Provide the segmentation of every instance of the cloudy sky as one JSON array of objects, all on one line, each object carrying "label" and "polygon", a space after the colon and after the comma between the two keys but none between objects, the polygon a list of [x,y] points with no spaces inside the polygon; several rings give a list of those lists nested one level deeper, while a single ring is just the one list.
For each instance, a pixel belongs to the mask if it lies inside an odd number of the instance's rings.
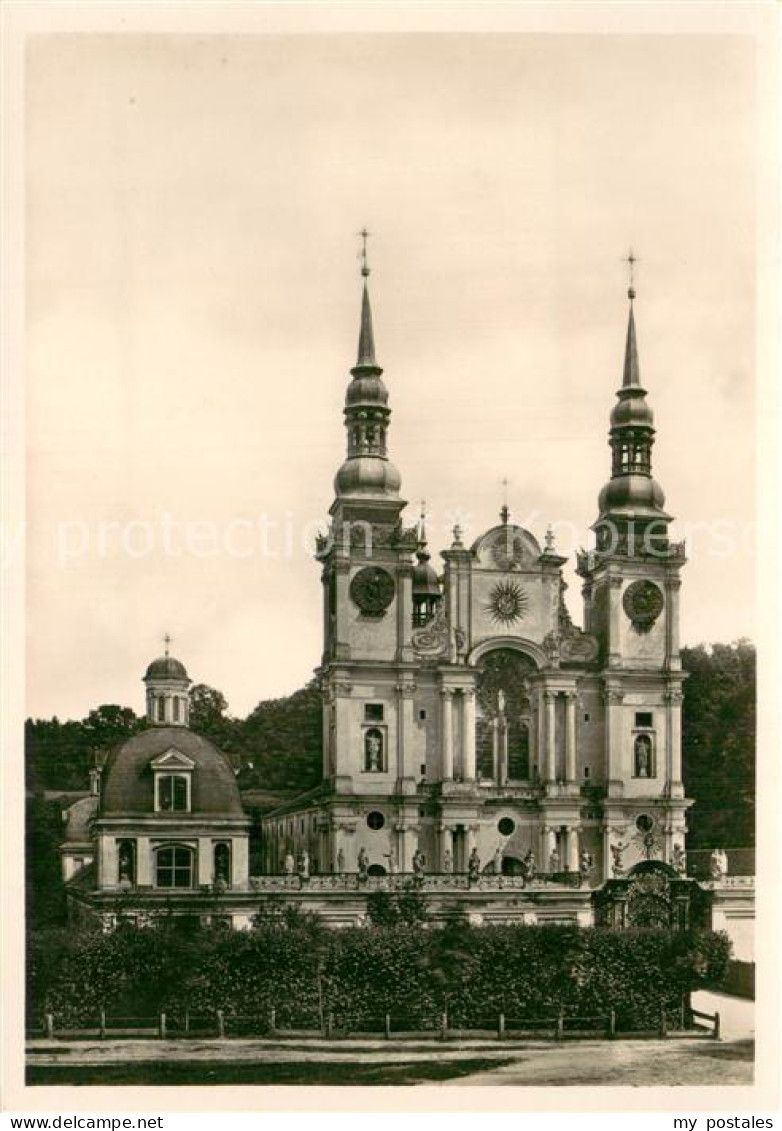
[{"label": "cloudy sky", "polygon": [[[506,476],[513,515],[540,537],[555,522],[562,551],[584,544],[609,467],[607,421],[621,373],[627,313],[626,249],[638,253],[636,312],[642,375],[657,417],[654,469],[691,552],[682,590],[683,642],[725,641],[754,633],[754,510],[755,120],[752,40],[735,37],[472,35],[125,36],[41,36],[28,47],[26,120],[27,292],[28,712],[78,718],[100,702],[143,706],[141,676],[167,630],[193,678],[220,687],[237,715],[308,680],[321,655],[320,575],[305,542],[333,500],[332,478],[343,456],[342,401],[357,341],[360,292],[356,231],[369,226],[376,339],[394,410],[390,441],[412,520],[426,497],[434,551],[445,547],[455,517],[473,538],[495,522]],[[570,608],[580,621],[580,592],[571,571]]]}]

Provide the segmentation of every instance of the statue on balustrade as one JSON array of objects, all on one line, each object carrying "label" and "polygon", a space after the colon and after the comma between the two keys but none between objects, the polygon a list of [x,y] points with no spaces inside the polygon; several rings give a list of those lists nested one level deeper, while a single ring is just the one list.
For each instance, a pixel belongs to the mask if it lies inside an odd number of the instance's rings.
[{"label": "statue on balustrade", "polygon": [[580,869],[582,876],[587,877],[589,876],[593,868],[593,856],[587,851],[585,850],[580,853]]},{"label": "statue on balustrade", "polygon": [[359,878],[361,882],[366,881],[368,872],[369,862],[369,858],[366,849],[362,847],[359,852],[357,862]]},{"label": "statue on balustrade", "polygon": [[721,849],[715,848],[711,854],[710,861],[710,870],[712,879],[718,881],[724,878],[728,872],[728,861],[727,854]]},{"label": "statue on balustrade", "polygon": [[549,863],[549,873],[554,874],[558,873],[561,868],[561,862],[560,853],[556,847],[550,852]]},{"label": "statue on balustrade", "polygon": [[415,852],[412,859],[413,872],[417,879],[422,879],[425,871],[425,864],[426,858],[419,847]]},{"label": "statue on balustrade", "polygon": [[534,879],[536,871],[536,860],[534,852],[530,848],[523,859],[523,866],[525,878],[529,881]]},{"label": "statue on balustrade", "polygon": [[498,845],[493,858],[493,871],[495,875],[502,875],[502,867],[503,853],[501,845]]},{"label": "statue on balustrade", "polygon": [[686,854],[685,849],[680,845],[673,846],[672,861],[672,868],[680,875],[685,875],[687,867]]},{"label": "statue on balustrade", "polygon": [[481,864],[480,858],[477,851],[477,847],[473,847],[468,862],[468,877],[470,883],[476,882],[480,878]]},{"label": "statue on balustrade", "polygon": [[293,855],[291,852],[287,852],[284,858],[284,871],[286,875],[293,875],[295,871],[295,860]]},{"label": "statue on balustrade", "polygon": [[344,850],[340,848],[337,853],[337,861],[336,859],[337,871],[339,873],[345,873],[346,864]]},{"label": "statue on balustrade", "polygon": [[304,879],[309,878],[310,872],[310,861],[308,852],[305,848],[300,854],[299,861],[299,875]]},{"label": "statue on balustrade", "polygon": [[442,872],[446,874],[451,874],[453,871],[453,857],[452,852],[448,849],[446,849],[443,855],[442,862]]}]

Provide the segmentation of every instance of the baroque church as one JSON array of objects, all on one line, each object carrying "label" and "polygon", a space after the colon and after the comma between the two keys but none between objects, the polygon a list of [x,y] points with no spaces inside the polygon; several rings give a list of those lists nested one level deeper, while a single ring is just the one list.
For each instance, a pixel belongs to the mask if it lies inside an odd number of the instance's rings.
[{"label": "baroque church", "polygon": [[317,542],[323,598],[323,652],[318,670],[323,712],[322,782],[315,789],[265,814],[261,823],[260,864],[250,873],[248,846],[250,823],[228,757],[188,727],[189,676],[167,650],[145,673],[148,728],[113,751],[93,779],[92,795],[71,808],[62,856],[71,912],[113,923],[119,906],[140,921],[162,909],[247,927],[266,900],[282,898],[339,926],[364,922],[369,893],[413,885],[427,897],[434,919],[459,908],[476,920],[626,925],[634,891],[645,884],[665,890],[671,925],[685,926],[695,882],[685,878],[686,799],[682,782],[681,719],[683,680],[679,652],[679,593],[685,546],[670,540],[663,491],[652,476],[653,416],[640,373],[631,285],[623,374],[610,415],[610,477],[598,495],[594,549],[577,554],[583,599],[583,629],[573,623],[565,603],[564,564],[549,531],[543,546],[502,508],[499,523],[467,546],[457,526],[438,572],[429,553],[424,521],[406,522],[401,476],[391,458],[389,393],[376,354],[365,257],[358,352],[345,397],[346,458],[335,476],[330,528]]}]

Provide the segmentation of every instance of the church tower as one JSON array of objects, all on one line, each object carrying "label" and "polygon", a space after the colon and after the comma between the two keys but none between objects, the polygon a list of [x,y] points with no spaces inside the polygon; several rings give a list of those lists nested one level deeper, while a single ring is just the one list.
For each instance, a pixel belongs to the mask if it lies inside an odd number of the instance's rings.
[{"label": "church tower", "polygon": [[[401,476],[389,457],[390,399],[376,355],[369,290],[365,239],[362,260],[363,285],[358,352],[347,389],[344,412],[347,454],[335,477],[330,531],[318,541],[317,556],[323,568],[324,649],[320,671],[324,717],[323,779],[332,796],[330,816],[318,852],[320,871],[356,869],[358,813],[370,806],[370,828],[373,798],[398,812],[395,828],[404,830],[406,796],[417,813],[415,798],[420,758],[413,720],[414,670],[412,640],[414,624],[413,588],[414,574],[413,554],[419,547],[417,530],[402,526]],[[410,869],[403,838],[397,840],[389,827],[385,855],[399,850],[398,870]],[[374,813],[375,824],[387,817]]]},{"label": "church tower", "polygon": [[598,639],[604,708],[604,815],[605,875],[609,874],[611,845],[623,841],[637,844],[636,858],[653,855],[670,863],[674,847],[684,845],[684,813],[690,803],[684,799],[681,756],[681,711],[683,679],[679,648],[679,609],[680,571],[685,562],[684,544],[669,541],[670,516],[664,509],[664,493],[652,475],[652,450],[655,434],[653,413],[641,382],[634,309],[636,294],[631,282],[623,377],[610,418],[611,478],[599,494],[599,514],[594,526],[596,548],[578,556],[578,571],[583,580],[585,629]]}]

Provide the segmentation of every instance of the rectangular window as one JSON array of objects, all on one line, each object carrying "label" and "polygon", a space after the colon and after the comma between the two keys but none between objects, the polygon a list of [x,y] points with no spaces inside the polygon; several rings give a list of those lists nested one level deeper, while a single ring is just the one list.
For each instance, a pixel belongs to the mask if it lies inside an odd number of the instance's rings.
[{"label": "rectangular window", "polygon": [[158,778],[158,810],[162,812],[188,812],[188,781],[186,777],[179,775],[165,775]]},{"label": "rectangular window", "polygon": [[420,709],[419,712],[419,720],[421,721],[425,721],[427,717],[427,713],[425,709]]},{"label": "rectangular window", "polygon": [[589,723],[590,719],[590,714],[585,712],[584,717],[584,723]]},{"label": "rectangular window", "polygon": [[371,703],[366,703],[364,710],[365,721],[370,722],[382,722],[384,718],[384,708],[383,704]]},{"label": "rectangular window", "polygon": [[653,712],[635,712],[635,727],[646,727],[651,728],[653,725]]},{"label": "rectangular window", "polygon": [[175,696],[173,700],[173,721],[178,722],[180,718],[180,703],[179,698]]},{"label": "rectangular window", "polygon": [[588,779],[590,775],[590,767],[586,766],[584,768],[584,779]]},{"label": "rectangular window", "polygon": [[426,764],[424,763],[420,765],[420,770],[421,776],[425,777],[426,773]]},{"label": "rectangular window", "polygon": [[189,888],[192,884],[192,867],[193,855],[191,849],[177,846],[168,848],[161,848],[157,853],[156,881],[158,887],[169,888]]}]

